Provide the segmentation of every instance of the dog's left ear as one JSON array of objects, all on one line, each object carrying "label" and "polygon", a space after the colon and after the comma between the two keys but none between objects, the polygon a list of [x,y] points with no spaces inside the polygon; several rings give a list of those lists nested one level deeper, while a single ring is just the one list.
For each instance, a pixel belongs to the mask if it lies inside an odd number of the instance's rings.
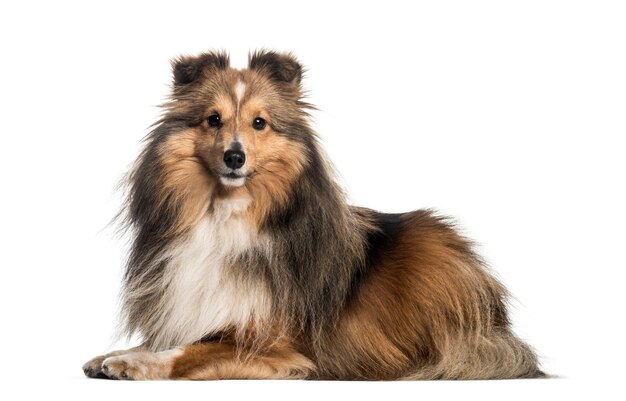
[{"label": "dog's left ear", "polygon": [[304,70],[302,66],[291,53],[280,53],[273,51],[259,50],[249,55],[249,68],[267,75],[273,81],[279,84],[287,86],[295,89],[299,89]]}]

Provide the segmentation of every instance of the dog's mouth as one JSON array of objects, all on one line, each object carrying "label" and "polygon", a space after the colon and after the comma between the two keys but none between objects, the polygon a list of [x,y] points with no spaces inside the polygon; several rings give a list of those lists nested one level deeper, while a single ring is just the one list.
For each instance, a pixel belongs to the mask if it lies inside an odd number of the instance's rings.
[{"label": "dog's mouth", "polygon": [[233,187],[238,187],[243,185],[248,177],[247,175],[238,173],[231,171],[231,172],[219,174],[220,181],[224,186]]},{"label": "dog's mouth", "polygon": [[222,174],[222,178],[223,177],[230,179],[246,178],[246,176],[242,174],[240,174],[233,172],[228,172],[230,173]]}]

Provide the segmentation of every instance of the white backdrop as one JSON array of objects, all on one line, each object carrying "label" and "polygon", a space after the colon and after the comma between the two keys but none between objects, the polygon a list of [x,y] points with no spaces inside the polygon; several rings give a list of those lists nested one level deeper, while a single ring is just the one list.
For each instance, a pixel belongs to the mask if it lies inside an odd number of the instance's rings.
[{"label": "white backdrop", "polygon": [[[361,398],[417,397],[516,398],[599,393],[609,397],[623,396],[614,385],[623,373],[625,235],[624,138],[626,131],[626,11],[622,2],[529,0],[521,2],[479,1],[313,3],[260,1],[149,2],[3,2],[0,6],[1,197],[0,224],[2,249],[0,291],[2,313],[0,378],[5,395],[54,394],[83,399],[138,396],[164,399],[181,396],[277,398],[315,398],[346,394]],[[540,352],[544,369],[562,379],[535,381],[448,383],[305,383],[300,382],[126,383],[82,379],[81,364],[112,346],[117,295],[122,272],[124,240],[117,240],[106,226],[120,205],[115,185],[139,151],[139,140],[146,134],[169,90],[171,57],[217,48],[229,51],[235,66],[244,68],[248,51],[262,47],[294,51],[309,71],[304,84],[310,91],[309,100],[319,107],[314,123],[353,203],[389,212],[431,207],[456,217],[465,233],[481,243],[480,250],[515,296],[511,313],[517,332]]]}]

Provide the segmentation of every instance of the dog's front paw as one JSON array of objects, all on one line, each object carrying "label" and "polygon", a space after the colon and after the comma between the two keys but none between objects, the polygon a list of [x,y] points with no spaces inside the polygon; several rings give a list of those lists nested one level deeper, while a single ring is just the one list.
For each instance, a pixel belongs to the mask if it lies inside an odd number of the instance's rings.
[{"label": "dog's front paw", "polygon": [[147,378],[148,367],[144,364],[142,362],[140,358],[132,357],[128,355],[124,355],[122,356],[113,356],[105,359],[102,363],[102,373],[111,379],[120,380],[141,380]]},{"label": "dog's front paw", "polygon": [[166,379],[170,378],[170,374],[176,357],[180,356],[183,352],[179,349],[174,349],[155,353],[147,351],[142,351],[138,348],[133,350],[123,351],[118,351],[102,356],[94,358],[83,366],[83,370],[88,377],[99,377],[120,380],[143,380]]},{"label": "dog's front paw", "polygon": [[82,368],[85,375],[90,378],[108,378],[102,371],[102,364],[106,357],[105,355],[100,355],[90,360],[84,364]]}]

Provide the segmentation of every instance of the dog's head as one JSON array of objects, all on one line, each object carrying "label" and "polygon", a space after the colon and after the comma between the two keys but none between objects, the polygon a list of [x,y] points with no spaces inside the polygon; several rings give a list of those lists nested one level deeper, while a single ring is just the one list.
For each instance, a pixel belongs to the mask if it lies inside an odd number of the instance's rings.
[{"label": "dog's head", "polygon": [[[160,226],[164,224],[176,231],[188,227],[201,216],[213,198],[243,198],[254,201],[256,219],[260,221],[275,204],[287,202],[294,183],[307,167],[315,164],[316,144],[313,132],[309,126],[307,109],[312,106],[302,101],[301,83],[303,68],[292,55],[270,51],[260,51],[250,55],[248,67],[241,70],[231,68],[227,54],[219,52],[206,53],[193,57],[180,57],[173,62],[173,87],[171,99],[165,106],[164,115],[148,138],[146,146],[130,178],[131,187],[128,202],[131,219],[141,225],[145,221],[152,221]],[[164,216],[171,216],[172,223],[163,223]]]},{"label": "dog's head", "polygon": [[265,174],[296,175],[304,162],[303,139],[298,137],[304,135],[298,127],[304,124],[306,104],[300,101],[302,94],[300,85],[303,69],[293,55],[262,51],[250,55],[248,69],[238,70],[229,67],[229,57],[223,53],[207,53],[194,57],[181,57],[173,63],[174,83],[173,100],[168,107],[168,118],[183,118],[189,127],[182,135],[193,138],[193,156],[203,163],[210,178],[223,187],[234,188],[244,186],[256,176]]}]

